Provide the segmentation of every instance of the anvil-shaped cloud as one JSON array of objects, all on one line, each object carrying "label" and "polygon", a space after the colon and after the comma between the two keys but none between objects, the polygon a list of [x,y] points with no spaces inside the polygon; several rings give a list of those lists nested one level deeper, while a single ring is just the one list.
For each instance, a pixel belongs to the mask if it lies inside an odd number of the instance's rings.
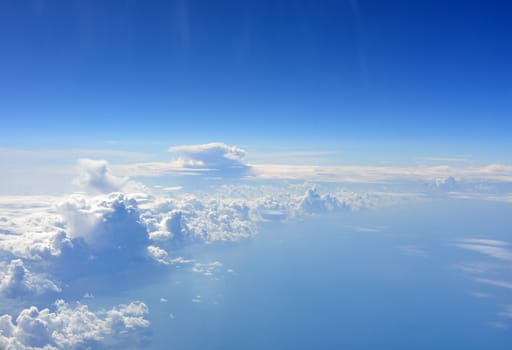
[{"label": "anvil-shaped cloud", "polygon": [[211,143],[170,147],[168,151],[179,156],[177,163],[184,168],[201,169],[213,171],[216,175],[229,176],[239,175],[245,173],[250,167],[244,161],[245,151],[237,146],[229,146],[223,143],[217,142]]}]

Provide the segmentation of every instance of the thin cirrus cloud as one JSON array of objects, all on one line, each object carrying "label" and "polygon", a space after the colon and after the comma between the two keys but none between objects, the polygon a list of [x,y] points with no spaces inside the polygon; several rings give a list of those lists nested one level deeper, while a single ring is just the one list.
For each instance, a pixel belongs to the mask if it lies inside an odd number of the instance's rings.
[{"label": "thin cirrus cloud", "polygon": [[495,259],[506,261],[512,261],[512,250],[509,243],[503,241],[487,239],[470,238],[468,239],[464,239],[455,244],[457,247],[477,252],[486,255]]}]

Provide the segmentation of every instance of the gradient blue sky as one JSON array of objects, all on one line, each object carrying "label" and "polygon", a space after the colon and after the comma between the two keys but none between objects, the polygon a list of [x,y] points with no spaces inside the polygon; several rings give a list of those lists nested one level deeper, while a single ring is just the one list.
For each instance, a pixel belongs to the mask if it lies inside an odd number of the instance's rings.
[{"label": "gradient blue sky", "polygon": [[0,349],[51,346],[60,349],[142,349],[185,349],[339,348],[508,350],[512,341],[512,117],[512,3],[507,1],[257,0],[249,1],[53,0],[0,0]]},{"label": "gradient blue sky", "polygon": [[303,144],[307,148],[324,148],[344,142],[393,142],[414,148],[410,143],[443,144],[445,154],[486,149],[488,157],[510,145],[512,94],[512,27],[510,23],[512,5],[505,1],[221,1],[8,1],[0,3],[0,89],[1,147],[80,147],[110,140],[155,140],[175,144],[218,140],[243,145]]}]

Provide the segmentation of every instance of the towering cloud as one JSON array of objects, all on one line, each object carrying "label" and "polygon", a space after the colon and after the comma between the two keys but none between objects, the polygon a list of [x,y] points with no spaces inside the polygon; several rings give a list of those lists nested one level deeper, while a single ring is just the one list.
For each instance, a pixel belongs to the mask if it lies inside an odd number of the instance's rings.
[{"label": "towering cloud", "polygon": [[244,163],[245,151],[237,146],[229,146],[223,143],[217,142],[212,143],[195,145],[178,146],[169,148],[169,152],[177,154],[179,158],[178,163],[185,168],[200,169],[205,169],[213,171],[219,175],[236,175],[241,174],[248,170],[249,166]]}]

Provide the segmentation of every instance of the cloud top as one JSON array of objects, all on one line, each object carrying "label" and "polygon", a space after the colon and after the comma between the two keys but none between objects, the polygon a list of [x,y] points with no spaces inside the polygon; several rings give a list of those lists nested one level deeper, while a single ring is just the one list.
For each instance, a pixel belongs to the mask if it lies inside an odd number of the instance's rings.
[{"label": "cloud top", "polygon": [[111,174],[108,166],[108,162],[104,160],[82,159],[77,160],[77,166],[79,173],[78,177],[74,180],[74,184],[78,185],[86,190],[97,193],[107,193],[119,191],[127,184],[129,178],[118,177]]},{"label": "cloud top", "polygon": [[245,171],[250,167],[244,163],[244,159],[246,151],[236,146],[229,146],[223,143],[217,142],[204,144],[177,146],[169,148],[168,151],[178,155],[178,164],[185,168],[196,169],[206,169],[218,172],[222,175],[226,175],[240,173]]}]

